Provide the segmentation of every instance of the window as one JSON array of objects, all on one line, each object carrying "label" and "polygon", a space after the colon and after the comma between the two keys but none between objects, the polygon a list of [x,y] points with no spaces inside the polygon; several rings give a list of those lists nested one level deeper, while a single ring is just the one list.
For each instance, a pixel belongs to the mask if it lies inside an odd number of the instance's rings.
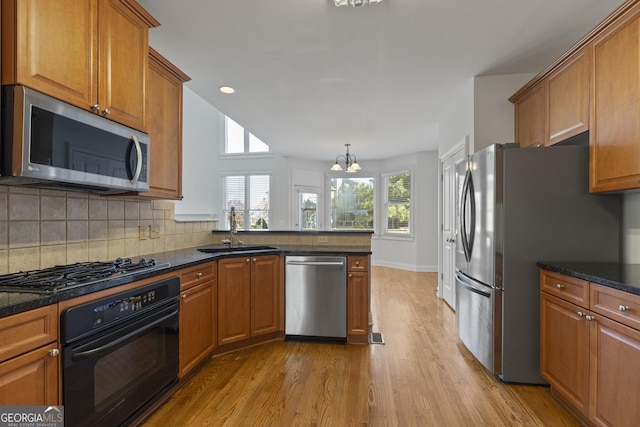
[{"label": "window", "polygon": [[225,116],[225,154],[237,154],[260,153],[266,153],[270,152],[270,147],[230,118]]},{"label": "window", "polygon": [[385,233],[395,235],[411,235],[411,174],[408,170],[400,173],[384,175],[385,200],[386,222]]},{"label": "window", "polygon": [[229,227],[229,219],[228,217],[231,207],[235,207],[237,230],[264,229],[269,229],[269,205],[270,183],[270,175],[262,175],[243,175],[227,176],[223,178],[224,186],[224,194],[225,218],[224,222],[227,228]]},{"label": "window", "polygon": [[369,230],[373,231],[374,225],[374,185],[375,179],[371,177],[364,178],[330,178],[331,230]]}]

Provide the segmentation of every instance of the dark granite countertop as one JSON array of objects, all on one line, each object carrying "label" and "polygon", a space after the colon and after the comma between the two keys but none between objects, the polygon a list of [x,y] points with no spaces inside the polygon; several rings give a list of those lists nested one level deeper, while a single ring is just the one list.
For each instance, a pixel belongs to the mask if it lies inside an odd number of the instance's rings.
[{"label": "dark granite countertop", "polygon": [[342,246],[320,245],[309,246],[301,245],[268,245],[275,248],[264,250],[224,253],[204,253],[197,250],[198,248],[219,247],[219,245],[208,245],[200,247],[149,254],[140,256],[148,259],[155,258],[158,265],[162,267],[149,271],[138,272],[115,278],[108,278],[88,285],[49,294],[42,294],[11,292],[0,292],[0,318],[48,305],[83,295],[167,273],[221,258],[226,257],[245,256],[249,254],[317,255],[370,255],[371,251],[369,246]]},{"label": "dark granite countertop", "polygon": [[601,263],[585,262],[537,262],[538,266],[545,269],[609,287],[635,294],[640,296],[640,264]]}]

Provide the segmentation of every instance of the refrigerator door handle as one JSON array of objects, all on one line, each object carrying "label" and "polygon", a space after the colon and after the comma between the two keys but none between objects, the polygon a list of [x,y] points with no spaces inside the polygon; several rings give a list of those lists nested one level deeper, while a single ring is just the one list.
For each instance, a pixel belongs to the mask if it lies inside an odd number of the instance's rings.
[{"label": "refrigerator door handle", "polygon": [[480,283],[470,278],[463,274],[458,272],[456,276],[461,286],[463,286],[470,291],[478,294],[491,299],[492,293],[494,289],[486,285]]},{"label": "refrigerator door handle", "polygon": [[[463,185],[461,205],[462,212],[461,213],[461,229],[462,244],[466,261],[470,261],[473,248],[475,234],[476,216],[475,193],[471,171],[468,169],[465,175],[465,179]],[[467,208],[469,208],[469,212],[467,214]],[[468,219],[470,223],[466,223]]]}]

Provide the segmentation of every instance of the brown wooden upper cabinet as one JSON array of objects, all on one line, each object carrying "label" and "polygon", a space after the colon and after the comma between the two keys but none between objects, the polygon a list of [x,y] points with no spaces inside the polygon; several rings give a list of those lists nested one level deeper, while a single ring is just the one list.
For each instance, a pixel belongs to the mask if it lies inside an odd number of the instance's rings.
[{"label": "brown wooden upper cabinet", "polygon": [[593,60],[593,82],[592,125],[590,135],[590,191],[595,192],[640,188],[640,66],[640,4],[635,4],[628,12],[596,37],[591,45]]},{"label": "brown wooden upper cabinet", "polygon": [[147,112],[147,127],[151,139],[150,158],[149,191],[138,195],[167,199],[182,199],[182,117],[183,83],[191,79],[153,49],[149,47],[149,70],[147,78],[146,104]]},{"label": "brown wooden upper cabinet", "polygon": [[2,0],[2,84],[21,84],[136,129],[146,131],[145,98],[145,84],[148,62],[148,29],[160,24],[133,0],[62,0],[50,1],[28,0]]},{"label": "brown wooden upper cabinet", "polygon": [[589,52],[585,50],[579,51],[542,79],[534,80],[509,99],[515,104],[515,140],[523,146],[546,146],[551,145],[583,132],[589,129]]},{"label": "brown wooden upper cabinet", "polygon": [[[515,104],[515,138],[523,145],[552,145],[589,129],[590,161],[590,192],[608,192],[640,188],[640,66],[640,0],[626,0],[622,4],[557,60],[539,74],[509,99]],[[539,144],[540,132],[544,132],[543,142]]]}]

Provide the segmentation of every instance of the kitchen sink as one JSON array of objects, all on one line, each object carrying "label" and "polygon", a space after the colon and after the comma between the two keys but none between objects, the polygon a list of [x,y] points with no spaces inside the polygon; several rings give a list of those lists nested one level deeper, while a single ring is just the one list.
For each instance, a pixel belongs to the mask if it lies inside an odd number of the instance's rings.
[{"label": "kitchen sink", "polygon": [[245,245],[241,246],[236,246],[232,247],[226,246],[216,246],[201,248],[196,249],[201,252],[208,253],[228,253],[247,252],[251,252],[265,250],[273,250],[277,249],[276,247],[259,245]]}]

